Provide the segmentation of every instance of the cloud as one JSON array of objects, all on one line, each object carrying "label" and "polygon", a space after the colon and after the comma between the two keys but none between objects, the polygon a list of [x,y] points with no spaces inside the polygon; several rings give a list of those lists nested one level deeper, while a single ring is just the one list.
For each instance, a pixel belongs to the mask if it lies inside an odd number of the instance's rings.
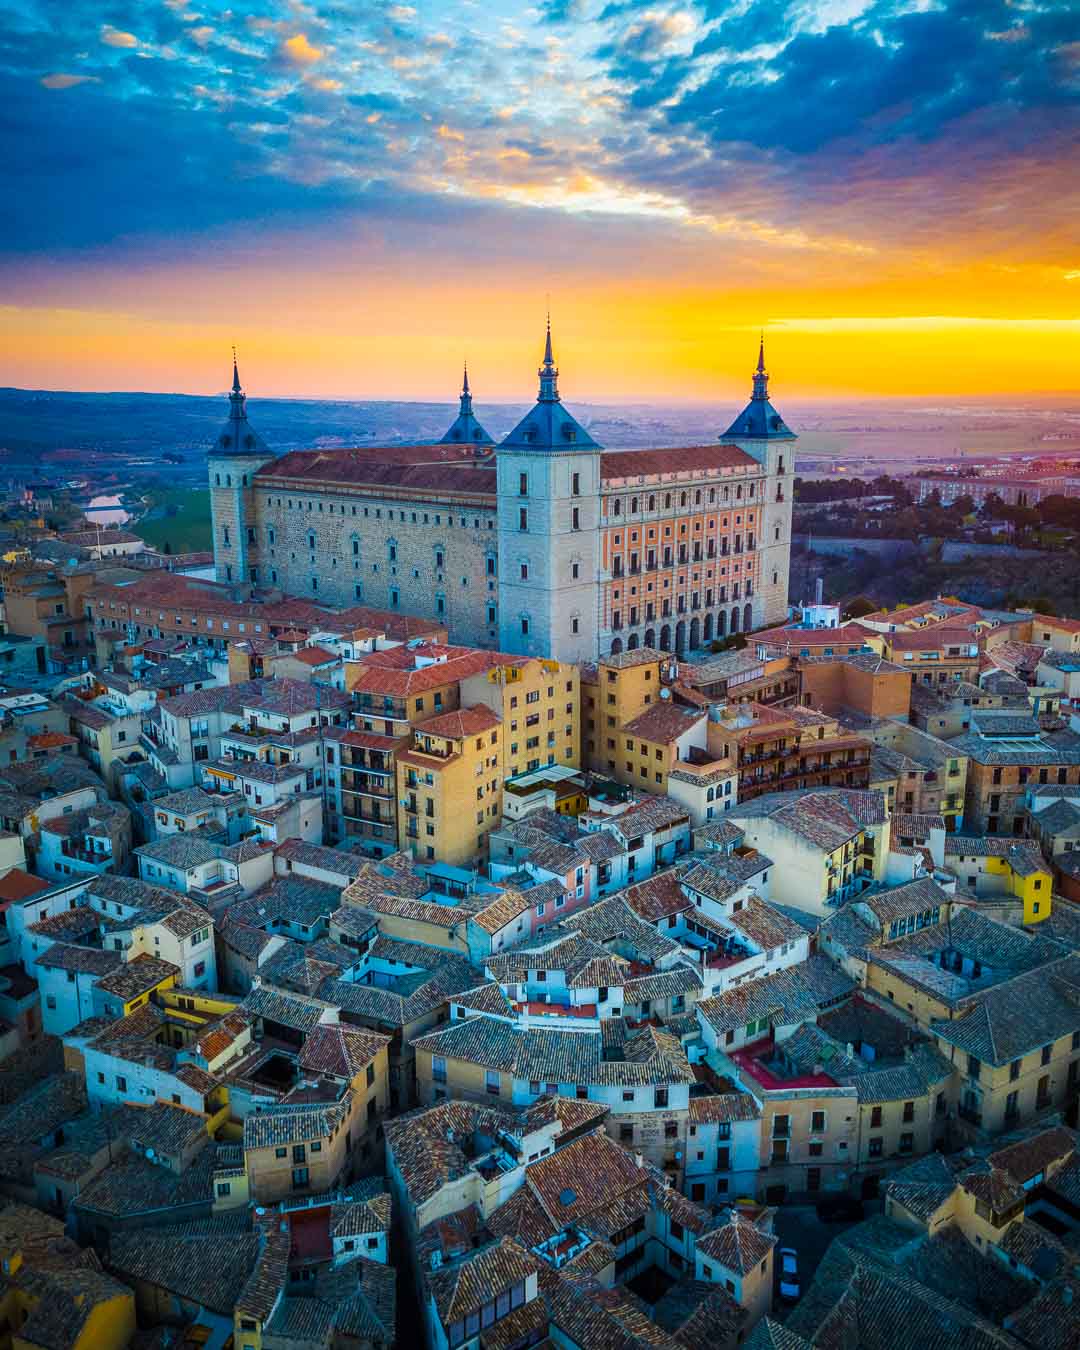
[{"label": "cloud", "polygon": [[101,40],[105,45],[117,48],[136,48],[139,44],[138,39],[134,34],[105,25],[102,29]]},{"label": "cloud", "polygon": [[302,66],[314,64],[321,60],[325,54],[324,50],[312,44],[305,33],[298,33],[283,41],[280,48],[282,56],[289,62],[295,65]]},{"label": "cloud", "polygon": [[83,74],[52,73],[41,78],[40,83],[44,88],[51,90],[62,90],[71,88],[87,82],[97,82],[97,77]]}]

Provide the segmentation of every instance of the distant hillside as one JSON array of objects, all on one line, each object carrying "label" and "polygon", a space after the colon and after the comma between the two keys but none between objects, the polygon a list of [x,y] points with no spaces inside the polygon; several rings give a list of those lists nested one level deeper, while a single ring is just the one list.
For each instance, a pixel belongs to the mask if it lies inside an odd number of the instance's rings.
[{"label": "distant hillside", "polygon": [[[0,388],[0,463],[17,464],[62,449],[87,450],[105,455],[178,454],[185,457],[205,454],[228,412],[225,397],[128,393],[106,394],[58,393]],[[456,403],[352,402],[252,398],[248,405],[249,416],[269,445],[277,451],[325,446],[425,442],[439,439],[458,412]],[[646,407],[590,405],[574,402],[575,413],[603,444],[613,447],[687,444],[715,439],[725,410],[716,409],[662,410]],[[512,428],[530,405],[477,405],[477,413],[490,434],[498,440]]]}]

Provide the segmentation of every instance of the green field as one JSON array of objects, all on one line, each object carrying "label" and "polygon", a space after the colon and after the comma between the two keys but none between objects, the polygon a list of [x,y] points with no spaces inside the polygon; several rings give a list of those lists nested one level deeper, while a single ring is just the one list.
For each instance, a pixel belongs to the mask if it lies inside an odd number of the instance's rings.
[{"label": "green field", "polygon": [[152,547],[163,551],[167,545],[172,554],[211,550],[212,538],[209,489],[191,491],[179,489],[172,490],[152,493],[154,504],[149,513],[130,528]]}]

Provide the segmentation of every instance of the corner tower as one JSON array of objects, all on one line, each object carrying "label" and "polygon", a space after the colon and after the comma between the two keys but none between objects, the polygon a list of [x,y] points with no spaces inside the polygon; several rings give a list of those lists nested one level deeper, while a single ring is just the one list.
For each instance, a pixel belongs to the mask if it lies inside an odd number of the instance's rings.
[{"label": "corner tower", "polygon": [[234,352],[232,389],[229,395],[229,416],[208,454],[208,472],[211,504],[215,574],[217,581],[257,583],[260,579],[258,569],[259,548],[253,480],[258,469],[274,457],[247,420],[246,397],[241,388]]},{"label": "corner tower", "polygon": [[571,662],[594,661],[598,653],[600,536],[600,447],[560,402],[549,320],[536,405],[497,447],[499,550],[499,646],[507,652]]},{"label": "corner tower", "polygon": [[754,373],[751,400],[720,438],[724,443],[737,446],[758,461],[766,472],[765,495],[759,530],[760,575],[757,580],[753,613],[755,627],[784,623],[788,616],[788,586],[789,582],[795,434],[787,426],[770,402],[762,338],[757,367]]},{"label": "corner tower", "polygon": [[493,439],[479,423],[473,413],[472,400],[466,363],[463,373],[463,379],[458,416],[441,439],[441,444],[470,444],[489,445],[493,444]]}]

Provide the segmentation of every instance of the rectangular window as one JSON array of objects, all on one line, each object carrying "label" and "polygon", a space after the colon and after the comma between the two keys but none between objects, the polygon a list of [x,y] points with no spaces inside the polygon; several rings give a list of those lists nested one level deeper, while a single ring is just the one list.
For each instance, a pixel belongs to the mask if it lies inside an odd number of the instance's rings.
[{"label": "rectangular window", "polygon": [[528,509],[523,507],[519,509],[519,530],[523,532],[528,532]]}]

